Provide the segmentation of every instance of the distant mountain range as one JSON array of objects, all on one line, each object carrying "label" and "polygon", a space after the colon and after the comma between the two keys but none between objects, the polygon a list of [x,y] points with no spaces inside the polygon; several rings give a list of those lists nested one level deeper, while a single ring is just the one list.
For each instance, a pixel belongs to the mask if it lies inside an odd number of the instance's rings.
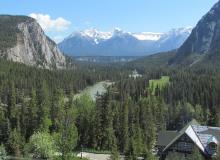
[{"label": "distant mountain range", "polygon": [[173,29],[166,33],[158,33],[146,32],[136,33],[126,32],[120,29],[116,28],[111,32],[105,32],[99,31],[95,29],[89,29],[82,31],[73,33],[62,41],[58,45],[61,51],[70,56],[140,56],[152,54],[158,52],[163,52],[171,50],[176,49],[181,46],[183,42],[187,39],[190,34],[192,30],[192,27],[185,28]]},{"label": "distant mountain range", "polygon": [[[214,65],[219,67],[220,57],[220,1],[218,1],[211,9],[198,23],[195,28],[188,27],[186,28],[174,29],[166,33],[152,33],[148,32],[136,33],[126,32],[117,28],[112,32],[102,32],[95,29],[90,29],[79,32],[75,32],[66,38],[57,46],[51,39],[46,36],[40,26],[35,19],[25,16],[18,16],[0,15],[0,58],[23,63],[29,65],[39,66],[38,67],[51,69],[56,68],[65,68],[70,60],[64,54],[71,56],[75,56],[77,61],[98,62],[128,62],[135,59],[139,56],[148,55],[159,52],[162,53],[143,58],[143,60],[137,60],[136,63],[149,64],[152,66],[179,65],[192,66],[196,64]],[[124,59],[125,55],[130,57]]]}]

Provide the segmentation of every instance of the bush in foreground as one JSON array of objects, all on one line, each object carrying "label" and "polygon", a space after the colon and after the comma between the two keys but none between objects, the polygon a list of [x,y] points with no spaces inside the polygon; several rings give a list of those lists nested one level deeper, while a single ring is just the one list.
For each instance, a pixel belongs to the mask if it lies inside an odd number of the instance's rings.
[{"label": "bush in foreground", "polygon": [[28,153],[31,153],[33,158],[48,159],[52,158],[55,155],[56,151],[55,143],[53,138],[49,133],[45,132],[38,132],[36,133],[35,133],[31,136],[29,144],[27,145],[27,149]]},{"label": "bush in foreground", "polygon": [[0,160],[6,160],[6,156],[7,156],[6,150],[3,144],[1,144],[0,147]]}]

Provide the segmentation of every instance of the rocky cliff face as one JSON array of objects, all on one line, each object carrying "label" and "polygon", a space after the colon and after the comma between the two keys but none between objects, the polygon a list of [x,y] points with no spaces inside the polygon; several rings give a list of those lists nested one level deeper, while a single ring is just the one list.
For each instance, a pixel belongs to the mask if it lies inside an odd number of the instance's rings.
[{"label": "rocky cliff face", "polygon": [[220,51],[220,0],[219,2],[215,4],[211,10],[204,16],[202,18],[194,29],[189,37],[179,49],[178,48],[177,54],[174,60],[175,63],[185,63],[192,64],[200,61],[205,59],[203,58],[208,56],[207,55],[215,54]]},{"label": "rocky cliff face", "polygon": [[0,16],[0,36],[3,36],[3,38],[0,38],[0,56],[13,61],[23,63],[29,65],[36,66],[49,69],[60,69],[65,68],[66,64],[65,56],[60,52],[56,44],[50,39],[45,35],[42,29],[38,23],[33,19],[29,17],[21,16]]}]

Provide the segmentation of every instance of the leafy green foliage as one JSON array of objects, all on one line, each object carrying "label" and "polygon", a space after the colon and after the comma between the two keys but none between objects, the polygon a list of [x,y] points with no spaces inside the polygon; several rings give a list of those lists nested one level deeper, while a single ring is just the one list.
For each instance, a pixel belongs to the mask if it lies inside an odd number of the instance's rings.
[{"label": "leafy green foliage", "polygon": [[30,141],[28,145],[25,147],[27,147],[27,151],[33,155],[33,158],[48,159],[54,157],[54,156],[57,151],[57,150],[54,139],[53,138],[49,133],[45,132],[36,132],[30,137]]},{"label": "leafy green foliage", "polygon": [[151,152],[147,151],[145,155],[145,159],[148,160],[158,160],[157,156],[156,158],[155,155],[154,156]]},{"label": "leafy green foliage", "polygon": [[1,144],[0,147],[0,160],[6,160],[7,154],[6,150],[3,144]]}]

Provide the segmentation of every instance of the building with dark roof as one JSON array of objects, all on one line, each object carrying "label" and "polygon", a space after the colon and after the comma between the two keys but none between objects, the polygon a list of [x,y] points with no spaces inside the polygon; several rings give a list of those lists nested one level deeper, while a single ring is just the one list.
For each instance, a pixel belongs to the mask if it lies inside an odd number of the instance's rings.
[{"label": "building with dark roof", "polygon": [[159,133],[157,142],[158,154],[159,155],[161,160],[165,160],[168,155],[172,153],[176,153],[181,154],[185,157],[190,159],[190,157],[192,153],[194,147],[197,147],[200,151],[200,152],[204,157],[206,159],[211,159],[216,156],[218,146],[220,141],[220,127],[216,127],[204,126],[200,125],[196,120],[193,120],[187,124],[184,128],[179,131],[162,131]]}]

